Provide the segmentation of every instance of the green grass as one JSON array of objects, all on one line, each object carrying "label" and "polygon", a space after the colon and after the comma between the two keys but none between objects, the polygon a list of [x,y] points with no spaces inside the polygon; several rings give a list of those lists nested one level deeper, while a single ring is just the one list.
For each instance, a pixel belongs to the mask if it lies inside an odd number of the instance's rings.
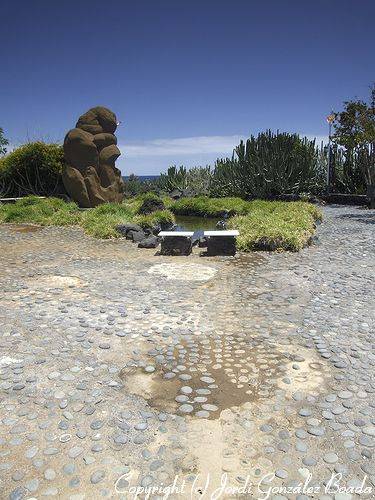
[{"label": "green grass", "polygon": [[185,215],[217,218],[222,216],[223,212],[227,210],[230,211],[231,215],[243,215],[248,213],[249,209],[249,203],[240,198],[210,198],[202,196],[201,197],[187,198],[182,198],[174,202],[166,205],[175,215]]},{"label": "green grass", "polygon": [[175,219],[172,213],[168,210],[159,210],[161,211],[156,211],[150,214],[144,215],[139,214],[134,217],[134,221],[142,227],[145,228],[150,228],[159,224],[171,224],[175,222]]},{"label": "green grass", "polygon": [[46,226],[79,226],[89,235],[100,239],[117,238],[121,236],[115,229],[117,225],[126,222],[135,222],[145,228],[160,224],[174,222],[174,213],[184,215],[195,215],[207,217],[219,217],[224,209],[237,214],[229,219],[228,224],[229,228],[238,229],[240,234],[237,240],[238,248],[243,251],[266,250],[281,250],[298,251],[309,243],[315,231],[315,222],[322,219],[321,211],[314,205],[305,202],[257,201],[247,202],[237,198],[185,198],[175,202],[164,200],[169,210],[157,211],[151,214],[143,215],[137,213],[144,197],[137,197],[120,204],[105,204],[90,210],[80,211],[75,203],[67,203],[60,199],[54,198],[41,199],[30,196],[11,204],[0,205],[0,223],[28,223]]},{"label": "green grass", "polygon": [[246,252],[258,250],[264,250],[279,251],[283,250],[294,251],[298,251],[307,245],[310,241],[315,231],[315,222],[322,219],[322,213],[316,206],[305,202],[293,202],[267,201],[257,200],[249,203],[249,213],[244,216],[235,216],[228,221],[228,227],[232,229],[238,229],[240,234],[237,240],[238,249]]},{"label": "green grass", "polygon": [[30,196],[22,199],[13,204],[0,204],[0,223],[22,223],[37,224],[43,226],[80,226],[88,235],[101,239],[118,238],[122,235],[115,230],[116,226],[122,223],[134,221],[146,228],[156,224],[174,220],[173,214],[167,210],[158,212],[145,216],[137,215],[137,209],[143,201],[134,199],[132,203],[114,204],[104,204],[90,210],[81,211],[75,203],[69,203],[57,198],[49,198],[41,199],[34,196]]}]

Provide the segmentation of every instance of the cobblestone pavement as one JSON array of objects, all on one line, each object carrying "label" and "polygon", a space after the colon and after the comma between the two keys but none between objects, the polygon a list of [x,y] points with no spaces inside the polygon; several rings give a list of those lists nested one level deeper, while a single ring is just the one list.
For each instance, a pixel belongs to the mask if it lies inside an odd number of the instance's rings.
[{"label": "cobblestone pavement", "polygon": [[[130,498],[135,486],[155,489],[149,498],[163,498],[162,487],[176,480],[181,489],[172,491],[171,498],[208,498],[208,493],[218,489],[224,476],[227,488],[219,498],[251,498],[302,499],[313,498],[342,500],[359,497],[355,490],[365,480],[366,491],[359,498],[375,498],[375,392],[374,283],[375,213],[355,208],[327,207],[316,244],[299,253],[260,253],[232,258],[168,257],[155,256],[155,250],[141,250],[127,241],[99,241],[85,237],[79,229],[48,228],[32,231],[20,226],[0,226],[0,323],[0,497],[13,499],[55,497],[63,499]],[[292,488],[306,481],[305,491]]]}]

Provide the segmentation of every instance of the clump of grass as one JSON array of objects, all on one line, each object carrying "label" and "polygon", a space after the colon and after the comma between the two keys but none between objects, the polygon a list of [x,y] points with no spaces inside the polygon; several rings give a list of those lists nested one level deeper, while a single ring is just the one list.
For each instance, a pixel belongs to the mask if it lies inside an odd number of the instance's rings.
[{"label": "clump of grass", "polygon": [[119,224],[132,221],[133,217],[132,211],[126,205],[109,203],[101,205],[90,210],[86,210],[83,214],[82,220],[80,225],[84,229],[85,233],[96,238],[104,239],[113,238],[118,238],[122,235],[115,229]]},{"label": "clump of grass", "polygon": [[170,210],[175,214],[180,215],[185,215],[217,218],[222,216],[227,211],[229,211],[230,215],[240,215],[248,213],[249,209],[249,202],[246,201],[240,198],[233,197],[223,198],[211,198],[200,196],[201,197],[187,198],[182,198],[176,201],[169,206]]},{"label": "clump of grass", "polygon": [[311,204],[303,202],[295,202],[265,201],[257,200],[249,203],[250,207],[249,213],[244,216],[236,216],[229,220],[228,225],[231,229],[238,229],[240,234],[237,239],[237,245],[238,249],[243,251],[266,250],[279,250],[298,251],[309,243],[315,231],[315,222],[322,219],[322,213],[317,207]]},{"label": "clump of grass", "polygon": [[57,198],[49,198],[41,199],[35,196],[30,196],[22,199],[13,204],[4,204],[0,206],[0,222],[7,223],[25,223],[36,224],[44,226],[53,225],[75,225],[80,223],[81,217],[80,211],[75,203],[69,203]]},{"label": "clump of grass", "polygon": [[174,215],[168,210],[161,210],[145,215],[136,215],[133,220],[143,228],[151,228],[160,225],[162,226],[172,224],[176,221],[175,220]]}]

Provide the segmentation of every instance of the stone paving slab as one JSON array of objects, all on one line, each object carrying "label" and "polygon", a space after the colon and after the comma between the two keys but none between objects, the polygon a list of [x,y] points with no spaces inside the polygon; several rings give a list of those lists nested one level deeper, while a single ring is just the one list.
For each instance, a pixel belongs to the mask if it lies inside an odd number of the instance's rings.
[{"label": "stone paving slab", "polygon": [[[132,487],[156,488],[149,498],[162,498],[161,485],[172,484],[176,477],[181,491],[173,491],[169,498],[209,498],[225,478],[232,490],[224,490],[218,498],[260,498],[287,499],[319,498],[324,499],[375,498],[375,396],[374,283],[375,253],[374,212],[356,208],[326,207],[324,223],[318,227],[318,242],[298,254],[259,253],[229,257],[157,257],[153,249],[139,249],[126,240],[98,241],[85,236],[79,229],[52,227],[32,230],[15,226],[0,226],[0,441],[0,498],[17,499],[55,497],[61,499],[131,498]],[[356,494],[363,480],[370,493]]]}]

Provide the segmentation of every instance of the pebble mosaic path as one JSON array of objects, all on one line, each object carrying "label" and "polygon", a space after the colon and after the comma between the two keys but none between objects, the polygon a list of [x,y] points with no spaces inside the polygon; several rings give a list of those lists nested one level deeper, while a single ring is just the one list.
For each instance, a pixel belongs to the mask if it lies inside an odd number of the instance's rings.
[{"label": "pebble mosaic path", "polygon": [[[375,213],[355,208],[326,207],[316,243],[298,254],[284,253],[239,255],[234,258],[172,257],[155,256],[155,250],[140,250],[126,240],[98,241],[85,236],[77,229],[52,227],[32,230],[20,226],[0,225],[0,498],[15,500],[55,497],[61,499],[131,498],[131,487],[156,488],[149,498],[163,498],[158,486],[172,484],[176,477],[185,486],[168,498],[206,498],[219,487],[224,474],[234,491],[224,491],[220,498],[259,498],[288,499],[347,500],[351,498],[375,498],[375,286]],[[369,490],[359,496],[358,489],[364,479]],[[307,481],[311,490],[292,490]],[[333,473],[338,482],[329,486]],[[241,485],[247,493],[239,494]]]}]

